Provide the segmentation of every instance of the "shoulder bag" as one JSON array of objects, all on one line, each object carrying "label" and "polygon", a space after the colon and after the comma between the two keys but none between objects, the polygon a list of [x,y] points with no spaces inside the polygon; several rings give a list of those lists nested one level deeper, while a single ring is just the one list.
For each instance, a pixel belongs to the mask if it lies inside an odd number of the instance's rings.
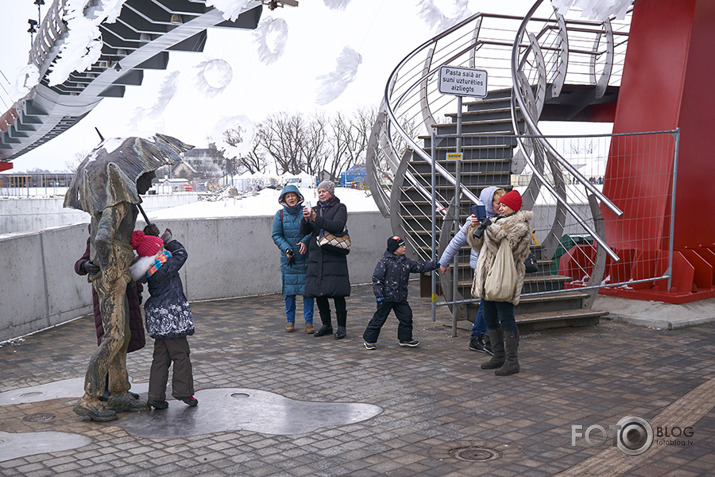
[{"label": "shoulder bag", "polygon": [[[346,226],[342,232],[334,234],[323,229],[321,229],[319,234],[316,237],[317,246],[323,250],[334,253],[344,255],[349,254],[351,244],[351,240]],[[323,211],[320,207],[320,215],[322,216]]]},{"label": "shoulder bag", "polygon": [[517,274],[509,242],[506,238],[501,241],[495,260],[485,279],[484,292],[486,300],[500,302],[505,302],[510,301],[513,297],[517,280]]},{"label": "shoulder bag", "polygon": [[331,252],[346,255],[350,252],[351,240],[347,229],[340,233],[336,234],[328,232],[324,229],[322,229],[316,238],[317,244],[321,249]]}]

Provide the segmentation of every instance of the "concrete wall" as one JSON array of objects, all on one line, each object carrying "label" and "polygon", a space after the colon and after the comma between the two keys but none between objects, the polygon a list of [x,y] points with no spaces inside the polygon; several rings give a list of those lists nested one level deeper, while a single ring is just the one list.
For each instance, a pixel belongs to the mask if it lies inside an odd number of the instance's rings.
[{"label": "concrete wall", "polygon": [[[84,276],[75,275],[73,265],[85,250],[87,235],[86,223],[0,239],[0,266],[3,270],[0,285],[0,342],[52,326],[91,312],[91,287]],[[257,217],[165,220],[156,225],[172,228],[173,235],[186,246],[190,257],[182,270],[182,280],[189,301],[207,300],[277,293],[281,293],[280,255],[271,238],[273,217]],[[392,234],[388,221],[378,212],[350,212],[348,226],[353,244],[347,260],[352,284],[370,283],[375,264],[384,251],[386,238]]]},{"label": "concrete wall", "polygon": [[[38,198],[13,197],[0,199],[0,235],[14,233],[21,233],[44,230],[53,227],[81,223],[89,223],[89,214],[78,210],[63,207],[64,197]],[[143,196],[143,202],[142,206],[146,212],[192,203],[198,201],[198,195],[194,193],[183,193],[170,195],[149,195]]]}]

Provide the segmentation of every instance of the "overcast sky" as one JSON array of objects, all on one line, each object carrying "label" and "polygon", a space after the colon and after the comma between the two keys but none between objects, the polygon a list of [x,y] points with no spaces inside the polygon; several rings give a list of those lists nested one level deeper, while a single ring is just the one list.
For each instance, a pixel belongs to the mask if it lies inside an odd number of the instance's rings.
[{"label": "overcast sky", "polygon": [[[263,9],[262,23],[276,18],[285,21],[287,35],[283,53],[269,65],[262,61],[253,31],[230,29],[209,29],[207,45],[203,53],[171,52],[168,69],[164,71],[146,71],[142,86],[127,86],[124,98],[107,98],[76,126],[46,144],[14,160],[14,172],[39,168],[60,171],[78,155],[86,155],[98,142],[94,126],[106,137],[122,136],[160,132],[175,136],[198,147],[206,147],[208,138],[224,118],[235,117],[256,123],[275,112],[303,113],[343,111],[349,113],[363,107],[377,107],[381,100],[387,78],[399,61],[420,44],[436,34],[420,16],[420,6],[429,1],[448,17],[457,15],[455,6],[467,5],[467,11],[525,15],[533,2],[529,0],[490,1],[486,0],[351,0],[301,0],[298,8]],[[0,40],[5,47],[0,60],[0,71],[13,82],[19,69],[26,64],[30,43],[27,18],[37,18],[37,9],[32,0],[1,0]],[[346,51],[354,55],[345,60],[358,65],[355,77],[337,98],[329,102],[338,92],[326,90],[324,77],[336,71],[338,58]],[[211,60],[224,60],[216,75],[207,79],[225,81],[226,63],[231,67],[232,75],[226,87],[212,97],[203,94],[198,86],[200,66]],[[0,89],[2,112],[8,109],[7,95]],[[345,9],[328,8],[340,3],[348,5]],[[361,56],[361,62],[356,64],[355,52]],[[8,83],[0,75],[0,86]]]}]

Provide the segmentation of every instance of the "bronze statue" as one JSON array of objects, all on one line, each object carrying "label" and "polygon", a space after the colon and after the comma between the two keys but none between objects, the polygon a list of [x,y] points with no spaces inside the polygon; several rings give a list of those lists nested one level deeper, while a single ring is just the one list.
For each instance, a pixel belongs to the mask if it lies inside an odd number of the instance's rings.
[{"label": "bronze statue", "polygon": [[[161,166],[180,162],[180,153],[193,147],[167,136],[157,135],[149,139],[131,138],[123,141],[105,140],[82,162],[65,198],[64,206],[83,210],[91,214],[90,260],[100,266],[100,271],[88,277],[98,295],[103,326],[105,333],[102,342],[90,359],[85,378],[84,395],[74,406],[74,413],[98,421],[109,421],[117,419],[117,412],[147,410],[146,403],[134,398],[128,391],[130,387],[126,365],[127,348],[130,335],[128,309],[125,296],[127,285],[131,279],[129,269],[134,253],[129,243],[135,225],[142,194],[147,192],[155,175],[154,171]],[[105,389],[109,390],[110,396],[106,403],[99,400]]]}]

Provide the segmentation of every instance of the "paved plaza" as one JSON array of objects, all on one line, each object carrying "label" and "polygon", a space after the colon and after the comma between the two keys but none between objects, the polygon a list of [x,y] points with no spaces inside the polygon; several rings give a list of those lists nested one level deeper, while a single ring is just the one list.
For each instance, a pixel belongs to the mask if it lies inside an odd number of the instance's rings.
[{"label": "paved plaza", "polygon": [[[412,350],[397,346],[397,320],[391,315],[373,352],[363,348],[361,335],[375,308],[371,286],[357,286],[348,300],[347,339],[317,338],[304,333],[299,319],[296,333],[284,333],[283,296],[275,295],[192,304],[197,333],[189,339],[199,406],[192,409],[170,398],[169,410],[123,415],[112,423],[93,423],[72,413],[72,403],[82,394],[81,381],[96,343],[92,317],[86,317],[0,346],[0,476],[157,476],[161,475],[302,476],[469,476],[484,475],[505,476],[590,475],[683,476],[712,475],[715,462],[715,328],[713,321],[667,330],[606,319],[598,326],[523,333],[520,341],[521,373],[504,378],[478,368],[487,356],[468,350],[468,330],[458,330],[459,337],[451,337],[451,316],[445,307],[438,308],[437,321],[432,323],[429,299],[419,298],[417,282],[412,282],[410,302],[415,313],[415,337],[423,343]],[[629,455],[613,445],[614,426],[627,417],[640,417],[650,424],[655,439],[642,455]],[[128,356],[128,367],[136,389],[145,399],[153,342],[149,337],[147,347]],[[57,382],[73,385],[52,398],[46,387]]]}]

